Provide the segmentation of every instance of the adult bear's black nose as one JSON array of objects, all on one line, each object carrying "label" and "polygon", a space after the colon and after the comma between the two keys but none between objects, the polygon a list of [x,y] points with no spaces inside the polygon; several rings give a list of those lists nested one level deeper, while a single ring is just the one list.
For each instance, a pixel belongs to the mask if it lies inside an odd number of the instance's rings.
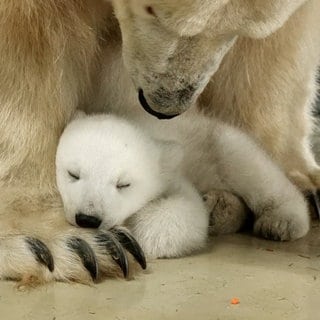
[{"label": "adult bear's black nose", "polygon": [[170,115],[163,114],[152,109],[148,103],[145,97],[142,89],[139,89],[139,91],[138,95],[140,104],[141,104],[145,111],[161,120],[166,120],[171,119],[177,116],[178,116],[178,114]]},{"label": "adult bear's black nose", "polygon": [[82,213],[78,213],[75,217],[77,225],[80,227],[85,228],[98,228],[101,224],[102,220],[98,217],[94,216],[90,216]]}]

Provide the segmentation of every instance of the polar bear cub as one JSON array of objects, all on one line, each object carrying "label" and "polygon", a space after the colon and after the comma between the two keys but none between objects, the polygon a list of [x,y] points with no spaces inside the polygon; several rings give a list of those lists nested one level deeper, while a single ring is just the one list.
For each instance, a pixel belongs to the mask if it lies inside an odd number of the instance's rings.
[{"label": "polar bear cub", "polygon": [[[61,138],[57,153],[57,184],[63,200],[67,220],[72,224],[84,227],[99,227],[110,228],[116,225],[121,225],[130,217],[134,215],[140,220],[145,220],[141,224],[142,230],[141,234],[135,234],[143,249],[149,257],[173,257],[187,254],[204,246],[207,238],[209,216],[200,195],[188,180],[184,178],[181,169],[181,163],[183,156],[183,150],[177,143],[157,140],[132,123],[112,115],[97,115],[74,120],[67,128]],[[139,232],[137,227],[135,233]]]},{"label": "polar bear cub", "polygon": [[[219,207],[215,202],[212,207],[213,211],[210,216],[198,192],[203,194],[222,191],[240,197],[255,215],[254,232],[266,238],[276,240],[294,240],[305,235],[309,229],[309,219],[307,206],[302,195],[265,153],[243,132],[212,119],[188,111],[176,119],[164,121],[132,115],[130,121],[111,115],[96,115],[76,119],[67,127],[61,138],[57,153],[57,182],[63,201],[67,218],[70,223],[83,227],[101,227],[109,228],[121,224],[127,225],[147,255],[153,257],[174,257],[187,254],[204,246],[206,242],[209,223],[219,215]],[[232,216],[237,214],[236,208],[230,208]],[[169,136],[175,142],[170,142],[163,140]]]}]

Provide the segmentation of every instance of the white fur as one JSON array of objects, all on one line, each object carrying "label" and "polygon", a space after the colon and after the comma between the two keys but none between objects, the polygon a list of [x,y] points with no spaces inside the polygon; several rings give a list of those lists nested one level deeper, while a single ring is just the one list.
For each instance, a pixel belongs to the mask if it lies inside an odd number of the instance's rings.
[{"label": "white fur", "polygon": [[[179,168],[182,157],[181,148],[173,143],[158,141],[150,137],[146,133],[124,120],[111,116],[93,116],[85,119],[78,119],[72,122],[65,131],[61,138],[57,153],[57,182],[63,201],[67,218],[70,223],[75,224],[75,215],[80,212],[84,214],[98,217],[103,220],[103,227],[108,228],[124,223],[126,219],[136,214],[136,219],[129,222],[144,250],[149,256],[158,257],[169,257],[182,255],[204,246],[207,236],[208,220],[209,216],[199,194],[181,175]],[[80,179],[76,180],[69,176],[69,172],[79,175]],[[123,185],[130,184],[130,186],[120,189],[116,188],[119,183]]]},{"label": "white fur", "polygon": [[[101,217],[105,228],[126,222],[148,256],[155,257],[172,257],[187,254],[203,246],[207,238],[208,215],[201,198],[187,178],[204,194],[212,189],[227,190],[242,198],[255,215],[255,232],[269,238],[283,240],[292,240],[304,236],[309,228],[308,210],[301,194],[260,148],[241,132],[215,120],[206,118],[190,110],[179,118],[168,121],[160,121],[153,119],[146,121],[144,116],[133,117],[134,122],[108,115],[93,116],[75,120],[67,128],[63,134],[57,152],[57,180],[64,204],[68,220],[75,225],[74,217],[78,212]],[[68,171],[77,173],[81,178],[76,182],[69,178]],[[130,187],[118,190],[116,186],[119,181],[131,184]],[[178,143],[162,141],[168,137]],[[182,151],[178,144],[182,145],[186,156],[182,157]]]},{"label": "white fur", "polygon": [[[109,226],[120,224],[127,218],[155,197],[162,193],[165,178],[162,174],[159,167],[161,154],[153,142],[133,127],[129,126],[124,122],[116,118],[111,117],[107,123],[104,118],[94,117],[89,120],[83,119],[76,120],[68,127],[61,139],[57,154],[57,181],[63,198],[68,220],[73,224],[75,214],[79,212],[89,214],[101,215]],[[118,183],[123,184],[131,183],[131,187],[121,190],[116,189]],[[68,172],[81,176],[79,181],[75,181]]]}]

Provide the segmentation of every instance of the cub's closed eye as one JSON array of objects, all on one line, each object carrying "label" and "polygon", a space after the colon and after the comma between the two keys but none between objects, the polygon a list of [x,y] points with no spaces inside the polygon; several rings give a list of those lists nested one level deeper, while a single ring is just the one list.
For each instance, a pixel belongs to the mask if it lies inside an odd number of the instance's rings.
[{"label": "cub's closed eye", "polygon": [[68,171],[68,174],[70,177],[71,178],[74,180],[79,180],[80,179],[80,175],[70,171]]},{"label": "cub's closed eye", "polygon": [[119,189],[123,189],[128,188],[132,185],[129,183],[124,183],[118,182],[116,186],[118,190]]}]

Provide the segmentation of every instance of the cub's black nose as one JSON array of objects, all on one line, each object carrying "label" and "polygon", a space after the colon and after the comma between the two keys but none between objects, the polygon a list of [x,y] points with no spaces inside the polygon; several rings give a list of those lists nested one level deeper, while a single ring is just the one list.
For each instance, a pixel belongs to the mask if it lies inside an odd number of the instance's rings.
[{"label": "cub's black nose", "polygon": [[92,216],[86,215],[82,213],[78,213],[75,217],[76,218],[76,222],[79,227],[86,228],[98,228],[101,224],[102,220],[99,218],[95,216]]},{"label": "cub's black nose", "polygon": [[139,89],[139,101],[145,111],[161,120],[166,120],[171,119],[177,116],[178,116],[178,114],[172,115],[168,115],[160,113],[152,109],[149,105],[145,97],[142,89]]}]

